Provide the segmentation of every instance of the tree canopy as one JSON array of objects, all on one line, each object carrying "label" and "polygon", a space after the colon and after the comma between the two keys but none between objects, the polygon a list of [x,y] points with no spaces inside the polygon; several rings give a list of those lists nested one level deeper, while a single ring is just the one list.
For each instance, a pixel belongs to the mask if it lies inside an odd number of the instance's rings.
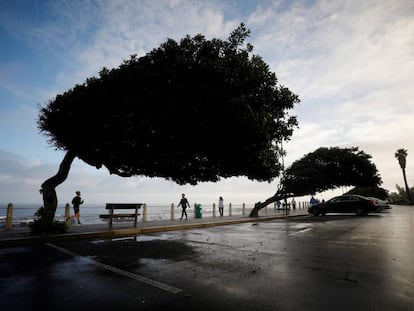
[{"label": "tree canopy", "polygon": [[355,187],[350,190],[344,194],[355,194],[364,196],[369,197],[375,197],[379,199],[384,200],[388,197],[388,191],[383,188],[375,186],[376,187]]},{"label": "tree canopy", "polygon": [[50,143],[58,149],[70,151],[83,161],[98,168],[105,166],[111,174],[126,176],[140,175],[170,179],[180,184],[216,181],[221,177],[242,176],[261,181],[269,181],[278,175],[281,168],[279,161],[280,150],[275,142],[289,139],[297,122],[296,118],[287,114],[299,101],[298,96],[279,84],[275,75],[261,57],[251,54],[253,47],[243,43],[250,33],[243,24],[233,31],[227,41],[216,39],[208,40],[202,35],[188,36],[177,42],[171,39],[142,57],[133,56],[115,69],[102,69],[98,77],[93,77],[58,96],[40,111],[38,124],[41,131],[47,135]]},{"label": "tree canopy", "polygon": [[281,180],[283,194],[290,197],[317,193],[343,186],[359,186],[364,187],[381,185],[381,179],[376,168],[375,164],[370,161],[371,156],[362,151],[359,151],[357,147],[347,148],[332,147],[330,148],[320,148],[311,153],[307,154],[300,159],[294,162],[284,173]]},{"label": "tree canopy", "polygon": [[277,200],[291,197],[309,195],[344,186],[376,187],[382,183],[375,164],[371,162],[371,156],[355,147],[347,148],[332,147],[328,148],[322,147],[314,151],[305,155],[300,159],[292,163],[290,167],[286,169],[282,175],[278,188],[274,196],[262,203],[256,204],[256,208],[251,213],[252,216],[256,215],[259,209]]},{"label": "tree canopy", "polygon": [[47,136],[50,144],[66,153],[57,173],[42,184],[43,201],[45,206],[43,226],[51,225],[57,205],[56,187],[67,179],[71,164],[76,157],[97,168],[106,167],[110,173],[125,177],[137,175],[166,178],[180,184],[216,181],[223,177],[242,176],[261,181],[269,181],[278,176],[281,169],[279,141],[289,140],[297,123],[296,117],[287,114],[299,101],[298,97],[287,88],[279,84],[277,78],[260,56],[252,55],[253,46],[244,43],[250,32],[242,23],[226,40],[217,39],[207,40],[203,35],[187,36],[179,42],[170,39],[142,57],[132,56],[117,68],[101,70],[98,77],[91,77],[48,102],[39,112],[38,126],[41,132]]}]

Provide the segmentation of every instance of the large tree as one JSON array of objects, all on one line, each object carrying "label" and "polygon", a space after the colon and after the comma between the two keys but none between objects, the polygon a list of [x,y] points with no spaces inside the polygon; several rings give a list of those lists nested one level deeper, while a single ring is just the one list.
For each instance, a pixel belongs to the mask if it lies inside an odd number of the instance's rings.
[{"label": "large tree", "polygon": [[382,183],[375,164],[370,161],[371,156],[362,151],[359,151],[357,147],[346,148],[332,147],[330,148],[319,148],[313,152],[306,154],[300,159],[292,163],[292,165],[284,171],[277,189],[276,193],[265,201],[257,203],[249,216],[256,217],[260,209],[278,200],[292,197],[308,195],[317,193],[343,186],[359,186],[363,187],[376,186]]},{"label": "large tree", "polygon": [[373,186],[369,187],[355,187],[345,193],[346,194],[355,194],[364,196],[369,197],[374,197],[383,200],[387,199],[388,195],[388,191],[386,189],[376,186]]},{"label": "large tree", "polygon": [[395,153],[395,157],[396,157],[402,170],[404,181],[407,197],[411,205],[412,203],[413,205],[413,200],[410,193],[407,181],[406,174],[406,159],[408,155],[407,150],[405,149],[398,149]]},{"label": "large tree", "polygon": [[242,23],[226,40],[214,39],[207,41],[203,35],[187,36],[178,43],[171,39],[142,57],[133,56],[115,69],[102,69],[98,77],[92,77],[62,94],[58,95],[40,110],[38,124],[40,131],[46,134],[51,145],[66,152],[58,173],[43,183],[42,188],[45,211],[41,226],[47,227],[52,223],[57,204],[56,187],[66,179],[72,162],[76,157],[97,168],[106,167],[111,174],[127,177],[136,175],[165,178],[180,184],[214,181],[231,176],[243,176],[260,181],[269,181],[278,176],[281,169],[280,158],[281,151],[276,142],[290,139],[298,120],[287,112],[299,102],[298,96],[279,84],[275,75],[261,57],[252,54],[253,46],[244,43],[250,32]]}]

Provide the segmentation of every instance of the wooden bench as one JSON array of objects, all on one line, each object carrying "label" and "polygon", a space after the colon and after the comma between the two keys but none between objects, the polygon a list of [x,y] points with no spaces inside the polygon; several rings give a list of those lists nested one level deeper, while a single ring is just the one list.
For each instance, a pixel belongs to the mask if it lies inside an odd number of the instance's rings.
[{"label": "wooden bench", "polygon": [[[134,228],[137,228],[138,216],[139,215],[138,211],[141,207],[144,204],[140,203],[106,203],[106,208],[108,211],[108,215],[100,215],[100,218],[105,218],[109,219],[108,223],[109,225],[109,229],[112,229],[113,219],[116,218],[133,218],[134,220]],[[114,213],[115,210],[134,210],[134,212],[128,213]]]}]

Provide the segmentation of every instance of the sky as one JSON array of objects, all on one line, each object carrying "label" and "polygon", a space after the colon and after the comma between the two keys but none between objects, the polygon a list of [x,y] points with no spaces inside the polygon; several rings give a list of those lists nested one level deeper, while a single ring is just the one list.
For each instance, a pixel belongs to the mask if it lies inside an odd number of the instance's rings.
[{"label": "sky", "polygon": [[[254,0],[198,0],[95,0],[0,0],[0,207],[8,202],[42,204],[42,198],[39,192],[41,184],[56,173],[64,154],[48,144],[45,136],[39,133],[37,122],[39,107],[43,107],[56,96],[94,76],[104,67],[110,68],[117,67],[132,54],[142,56],[170,38],[178,40],[187,35],[203,34],[207,39],[216,38],[227,39],[231,31],[243,22],[252,31],[248,40],[254,47],[253,53],[261,56],[283,85],[299,96],[301,102],[289,114],[297,116],[299,124],[291,139],[284,147],[287,153],[284,161],[286,166],[320,147],[357,147],[371,156],[383,180],[382,188],[396,192],[396,184],[403,186],[402,172],[393,154],[402,147],[408,151],[406,172],[409,185],[414,187],[414,1],[404,0],[385,1],[381,0],[313,0]],[[149,204],[177,204],[182,192],[186,193],[191,203],[214,203],[222,195],[226,202],[251,204],[273,196],[279,179],[266,183],[255,182],[244,178],[228,178],[215,183],[202,183],[196,186],[179,186],[168,180],[138,176],[130,178],[111,176],[105,168],[98,170],[75,158],[67,180],[56,189],[60,206],[70,201],[79,189],[86,203],[97,204],[108,202],[141,202]],[[343,192],[344,188],[316,195],[325,199]]]}]

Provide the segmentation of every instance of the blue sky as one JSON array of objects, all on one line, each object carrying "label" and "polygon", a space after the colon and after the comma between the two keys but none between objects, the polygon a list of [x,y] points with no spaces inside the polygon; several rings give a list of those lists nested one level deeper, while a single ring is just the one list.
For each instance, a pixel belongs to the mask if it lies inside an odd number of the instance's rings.
[{"label": "blue sky", "polygon": [[[262,56],[276,74],[280,83],[288,87],[301,98],[301,104],[291,113],[298,116],[299,127],[286,147],[288,164],[321,146],[358,147],[371,155],[384,181],[383,187],[394,192],[396,184],[403,185],[401,171],[394,157],[395,151],[400,148],[408,149],[407,172],[409,184],[414,185],[414,136],[413,132],[414,106],[414,2],[404,0],[384,1],[380,0],[308,1],[245,1],[119,0],[115,1],[51,0],[10,1],[2,0],[0,7],[0,203],[42,203],[38,191],[43,181],[55,174],[64,155],[47,144],[46,138],[39,134],[36,123],[39,105],[44,105],[55,96],[97,74],[102,67],[116,67],[131,54],[143,55],[169,38],[178,40],[188,34],[202,33],[208,38],[219,37],[224,39],[243,21],[252,32],[249,42],[254,45],[254,53]],[[178,186],[169,181],[137,177],[127,179],[109,175],[105,169],[97,170],[75,159],[67,181],[57,188],[60,204],[67,203],[78,189],[82,191],[86,202],[101,204],[109,201],[160,203],[177,203],[181,192],[186,192],[191,202],[214,203],[221,194],[227,202],[250,203],[265,199],[273,194],[277,183],[260,183],[241,178],[235,178],[192,186]],[[336,191],[318,195],[327,199]]]}]

